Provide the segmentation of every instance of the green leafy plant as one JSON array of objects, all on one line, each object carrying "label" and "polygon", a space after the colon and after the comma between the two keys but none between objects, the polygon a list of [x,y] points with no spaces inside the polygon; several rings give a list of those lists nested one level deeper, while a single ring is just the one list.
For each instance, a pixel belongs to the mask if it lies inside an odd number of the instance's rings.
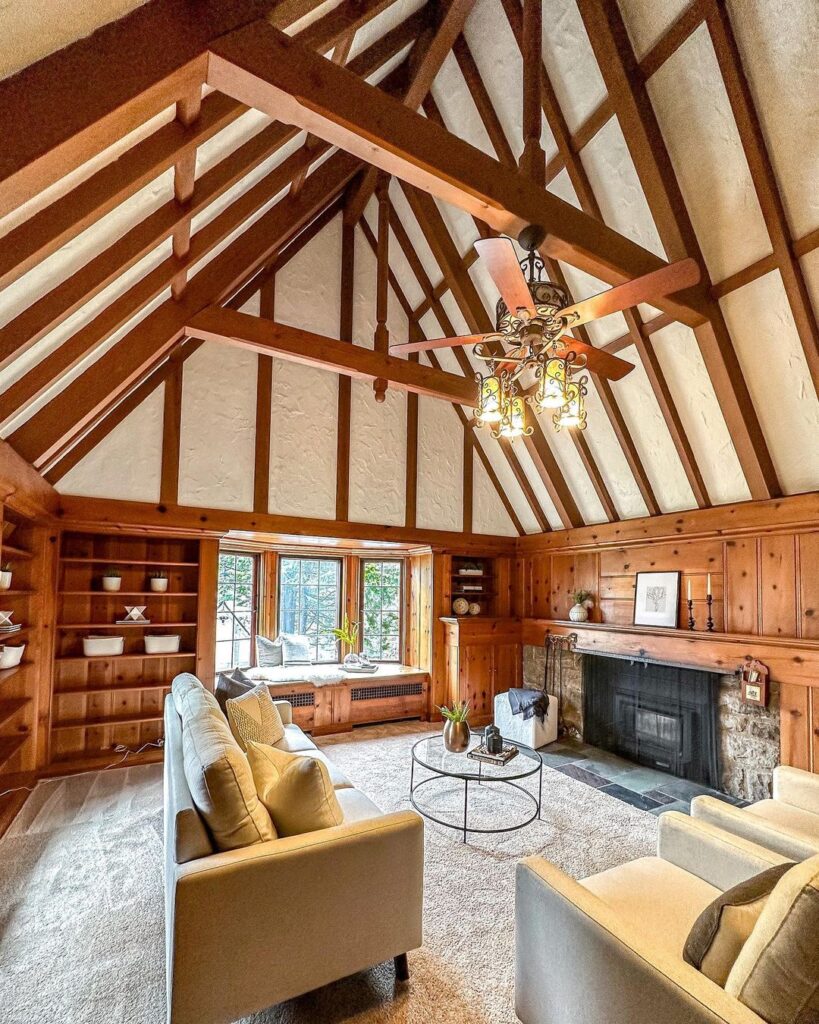
[{"label": "green leafy plant", "polygon": [[333,628],[331,631],[334,637],[341,642],[342,646],[346,646],[350,652],[354,651],[357,641],[359,630],[359,623],[350,621],[349,617],[345,614],[342,626],[339,628]]},{"label": "green leafy plant", "polygon": [[438,709],[443,717],[449,721],[454,722],[467,722],[470,710],[468,701],[453,702],[452,708],[445,706],[439,706]]},{"label": "green leafy plant", "polygon": [[582,589],[572,592],[572,598],[575,604],[582,604],[592,599],[592,595],[589,591]]},{"label": "green leafy plant", "polygon": [[121,578],[121,573],[117,567],[111,566],[104,570],[102,574],[103,577],[112,578]]},{"label": "green leafy plant", "polygon": [[149,573],[149,579],[168,579],[168,574],[163,571],[157,571]]}]

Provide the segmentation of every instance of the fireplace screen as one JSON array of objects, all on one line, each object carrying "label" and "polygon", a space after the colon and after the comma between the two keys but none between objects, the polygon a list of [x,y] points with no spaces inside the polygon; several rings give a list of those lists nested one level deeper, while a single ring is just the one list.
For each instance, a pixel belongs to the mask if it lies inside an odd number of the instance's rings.
[{"label": "fireplace screen", "polygon": [[718,785],[717,701],[719,677],[715,674],[678,667],[639,663],[597,656],[585,656],[584,661],[584,738],[587,743],[610,750],[632,761],[710,786]]}]

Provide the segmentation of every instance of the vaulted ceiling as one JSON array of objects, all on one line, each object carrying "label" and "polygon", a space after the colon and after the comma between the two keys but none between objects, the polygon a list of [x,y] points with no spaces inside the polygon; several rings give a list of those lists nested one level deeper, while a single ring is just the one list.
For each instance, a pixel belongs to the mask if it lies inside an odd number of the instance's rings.
[{"label": "vaulted ceiling", "polygon": [[[48,4],[10,5],[0,15],[9,43],[0,66],[0,150],[0,420],[5,441],[65,493],[401,526],[494,533],[531,532],[812,490],[819,486],[819,345],[815,306],[819,299],[819,68],[819,11],[810,0],[782,5],[765,0],[552,0],[543,6],[542,46],[534,50],[520,0],[202,1],[194,17],[184,0],[111,0],[92,9],[75,0],[57,20]],[[591,380],[588,430],[557,432],[543,415],[530,439],[500,443],[475,427],[465,380],[477,368],[466,350],[441,350],[395,367],[385,355],[389,342],[490,330],[498,294],[472,248],[480,235],[511,232],[538,214],[550,234],[541,250],[551,275],[578,299],[686,254],[701,262],[705,278],[696,290],[595,322],[579,335],[636,366],[623,381]],[[538,75],[524,74],[523,52],[543,59]],[[276,335],[247,316],[281,324]]]}]

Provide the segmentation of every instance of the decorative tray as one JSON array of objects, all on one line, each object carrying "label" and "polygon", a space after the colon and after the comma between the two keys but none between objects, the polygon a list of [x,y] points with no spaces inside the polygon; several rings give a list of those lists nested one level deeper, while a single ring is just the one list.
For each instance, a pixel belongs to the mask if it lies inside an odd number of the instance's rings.
[{"label": "decorative tray", "polygon": [[472,759],[486,763],[502,766],[510,762],[519,753],[518,748],[512,745],[505,745],[501,754],[493,754],[488,752],[483,744],[481,745],[468,752],[467,756]]}]

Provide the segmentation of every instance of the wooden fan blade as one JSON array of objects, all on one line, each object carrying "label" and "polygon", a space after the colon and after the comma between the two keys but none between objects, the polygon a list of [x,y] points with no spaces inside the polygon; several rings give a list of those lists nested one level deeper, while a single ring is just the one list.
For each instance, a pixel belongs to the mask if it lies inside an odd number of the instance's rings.
[{"label": "wooden fan blade", "polygon": [[586,356],[586,368],[590,371],[609,380],[620,380],[634,369],[633,364],[601,349],[596,348],[568,335],[564,334],[559,341],[566,346],[566,351],[574,352],[578,356]]},{"label": "wooden fan blade", "polygon": [[653,303],[656,299],[698,283],[701,275],[700,267],[694,259],[686,258],[636,279],[614,287],[561,310],[555,315],[567,318],[569,328],[631,307],[641,302]]},{"label": "wooden fan blade", "polygon": [[516,252],[512,243],[509,239],[497,237],[475,241],[475,248],[498,289],[510,312],[516,313],[519,308],[534,309],[533,300],[517,258]]},{"label": "wooden fan blade", "polygon": [[390,346],[389,353],[394,354],[428,351],[436,349],[449,348],[474,345],[482,342],[491,335],[481,334],[464,336],[409,342]]}]

